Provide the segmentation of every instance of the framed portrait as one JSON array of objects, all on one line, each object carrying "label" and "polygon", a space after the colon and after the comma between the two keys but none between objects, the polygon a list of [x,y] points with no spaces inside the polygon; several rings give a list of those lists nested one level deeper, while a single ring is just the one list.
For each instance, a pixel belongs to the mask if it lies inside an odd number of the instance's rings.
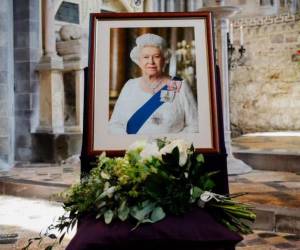
[{"label": "framed portrait", "polygon": [[87,110],[88,128],[85,135],[88,139],[88,155],[97,155],[104,151],[109,155],[113,156],[122,155],[127,148],[135,141],[145,139],[150,140],[158,138],[183,139],[192,143],[198,152],[209,153],[220,152],[220,142],[216,90],[212,16],[210,12],[191,12],[189,13],[99,13],[91,14],[88,86],[88,106]]}]

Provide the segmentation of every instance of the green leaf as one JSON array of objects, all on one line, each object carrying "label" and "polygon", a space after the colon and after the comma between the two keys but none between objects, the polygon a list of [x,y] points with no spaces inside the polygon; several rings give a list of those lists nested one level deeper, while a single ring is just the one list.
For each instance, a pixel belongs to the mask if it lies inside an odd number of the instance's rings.
[{"label": "green leaf", "polygon": [[208,175],[206,176],[210,177],[215,175],[219,173],[221,171],[213,171],[206,174]]},{"label": "green leaf", "polygon": [[154,223],[163,219],[166,215],[162,208],[160,207],[155,207],[151,214],[150,219],[153,223]]},{"label": "green leaf", "polygon": [[166,138],[161,139],[157,138],[159,139],[156,139],[157,145],[159,149],[159,150],[163,148],[166,144]]},{"label": "green leaf", "polygon": [[198,199],[201,195],[203,192],[199,187],[195,186],[192,188],[192,199]]},{"label": "green leaf", "polygon": [[104,219],[106,224],[110,224],[113,218],[114,214],[115,213],[111,210],[107,210],[104,214]]},{"label": "green leaf", "polygon": [[99,213],[96,215],[96,219],[99,219],[103,214],[104,213]]},{"label": "green leaf", "polygon": [[212,190],[215,185],[215,184],[211,179],[207,179],[204,183],[203,185],[203,189],[206,190]]},{"label": "green leaf", "polygon": [[196,161],[200,163],[204,163],[204,158],[202,154],[198,154],[196,158]]},{"label": "green leaf", "polygon": [[130,163],[134,165],[141,159],[140,152],[137,150],[133,150],[128,152],[127,153],[128,158],[130,162]]},{"label": "green leaf", "polygon": [[113,195],[116,189],[116,187],[114,186],[112,186],[110,187],[101,193],[100,196],[97,197],[95,201],[98,201],[106,197],[107,197],[111,198]]},{"label": "green leaf", "polygon": [[126,201],[122,202],[122,203],[118,210],[118,216],[120,220],[125,221],[128,217],[130,210],[128,206],[126,205]]},{"label": "green leaf", "polygon": [[143,221],[153,210],[155,206],[155,203],[152,203],[148,201],[144,201],[142,204],[142,206],[135,206],[131,209],[130,213],[132,217],[133,217],[139,221]]},{"label": "green leaf", "polygon": [[104,201],[98,202],[97,198],[95,201],[95,206],[99,209],[105,206],[106,205],[106,201]]}]

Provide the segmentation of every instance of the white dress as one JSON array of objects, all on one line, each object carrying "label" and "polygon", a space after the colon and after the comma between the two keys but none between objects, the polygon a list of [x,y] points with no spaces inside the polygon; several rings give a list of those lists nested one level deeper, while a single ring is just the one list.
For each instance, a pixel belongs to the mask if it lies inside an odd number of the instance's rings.
[{"label": "white dress", "polygon": [[[136,134],[155,134],[178,133],[182,132],[189,133],[198,133],[198,119],[196,102],[188,84],[184,80],[179,93],[175,93],[175,96],[172,102],[165,102],[158,108],[151,115],[145,122]],[[127,122],[136,111],[146,102],[151,98],[152,94],[142,90],[139,84],[141,78],[129,79],[124,86],[116,103],[109,123],[109,132],[112,134],[126,134],[126,130]]]}]

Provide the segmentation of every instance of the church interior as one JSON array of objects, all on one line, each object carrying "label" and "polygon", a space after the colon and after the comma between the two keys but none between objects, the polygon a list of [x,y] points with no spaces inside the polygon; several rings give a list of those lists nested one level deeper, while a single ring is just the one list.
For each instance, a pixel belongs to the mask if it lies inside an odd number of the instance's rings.
[{"label": "church interior", "polygon": [[[143,14],[154,13],[152,18],[159,17],[161,13],[185,13],[188,17],[198,12],[210,13],[212,17],[212,59],[218,69],[220,108],[219,117],[222,121],[221,133],[226,153],[225,165],[226,181],[230,194],[245,194],[236,198],[239,202],[250,204],[256,215],[256,220],[251,226],[253,232],[247,235],[233,248],[217,248],[227,250],[259,250],[300,249],[300,119],[300,20],[300,0],[88,0],[0,0],[0,245],[0,249],[22,249],[30,238],[36,237],[63,212],[61,193],[81,181],[84,171],[82,165],[86,160],[82,154],[82,146],[90,142],[86,135],[87,91],[87,68],[91,71],[91,13],[98,13],[109,16],[113,22],[121,19],[119,15],[131,13],[139,15],[137,22],[144,19]],[[112,28],[109,34],[98,34],[99,38],[109,36],[110,47],[106,49],[109,64],[107,95],[107,118],[111,115],[125,82],[140,75],[142,70],[130,60],[130,51],[137,37],[146,33],[154,33],[164,38],[171,55],[165,70],[169,75],[184,79],[191,89],[194,98],[200,102],[202,96],[199,83],[201,75],[196,74],[201,66],[200,57],[206,59],[205,55],[198,56],[199,38],[194,28],[189,26],[177,27],[169,26]],[[76,234],[76,225],[54,249],[66,249]],[[40,244],[33,243],[28,249],[44,249],[51,239],[47,239]],[[105,63],[98,63],[99,70]]]}]

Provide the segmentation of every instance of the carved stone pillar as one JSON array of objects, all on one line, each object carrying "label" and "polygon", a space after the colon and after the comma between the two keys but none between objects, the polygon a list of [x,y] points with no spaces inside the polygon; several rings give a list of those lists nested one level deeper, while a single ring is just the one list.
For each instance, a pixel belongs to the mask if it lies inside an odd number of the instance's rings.
[{"label": "carved stone pillar", "polygon": [[220,1],[220,6],[215,6],[198,9],[205,11],[212,11],[216,20],[216,33],[215,31],[216,39],[217,57],[217,62],[220,68],[220,75],[222,87],[223,118],[224,124],[224,133],[226,150],[228,155],[227,159],[228,173],[232,175],[248,173],[252,170],[251,167],[246,164],[240,160],[235,158],[232,153],[231,142],[230,120],[229,97],[229,79],[228,58],[227,35],[229,28],[229,23],[228,18],[238,12],[239,8],[231,6],[222,6],[224,1]]},{"label": "carved stone pillar", "polygon": [[43,37],[44,51],[44,55],[51,57],[52,55],[52,57],[57,55],[55,47],[56,46],[55,42],[54,29],[53,21],[54,23],[54,9],[53,0],[43,0],[42,10],[43,16],[42,15],[43,29],[44,30]]},{"label": "carved stone pillar", "polygon": [[56,46],[54,26],[54,9],[53,0],[42,0],[43,44],[44,53],[37,67],[40,78],[40,105],[39,125],[36,132],[55,133],[60,133],[64,132],[64,94],[63,79],[61,70],[63,69],[63,63],[62,58],[58,57],[56,51]]},{"label": "carved stone pillar", "polygon": [[51,133],[55,134],[64,132],[64,92],[63,81],[61,71],[53,70],[40,71],[40,115],[38,131],[37,132]]},{"label": "carved stone pillar", "polygon": [[72,122],[64,125],[65,132],[75,134],[82,133],[83,119],[84,79],[84,69],[87,65],[87,57],[88,51],[87,47],[88,41],[81,28],[71,25],[64,25],[60,30],[60,35],[63,41],[58,41],[56,45],[58,53],[63,59],[63,63],[64,67],[63,71],[64,77],[64,84],[65,88],[71,88],[64,91],[71,91],[71,96],[65,97],[68,98],[75,107],[75,111],[68,114],[67,110],[64,116],[70,116]]},{"label": "carved stone pillar", "polygon": [[63,59],[57,56],[56,47],[56,38],[54,26],[54,19],[55,15],[54,10],[54,5],[53,0],[42,0],[42,22],[43,44],[43,48],[44,52],[40,62],[39,69],[46,69],[44,70],[53,69],[62,69],[63,67],[62,60]]}]

